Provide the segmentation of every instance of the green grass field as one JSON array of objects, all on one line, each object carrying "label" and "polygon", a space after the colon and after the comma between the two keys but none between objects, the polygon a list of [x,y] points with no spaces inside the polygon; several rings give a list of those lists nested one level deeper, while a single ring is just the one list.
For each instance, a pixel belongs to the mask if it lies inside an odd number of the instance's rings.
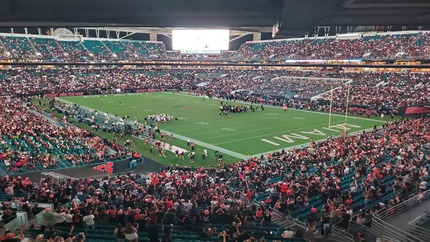
[{"label": "green grass field", "polygon": [[[226,116],[219,116],[220,100],[203,99],[202,97],[190,96],[182,94],[162,93],[146,93],[142,94],[129,94],[107,95],[76,97],[66,97],[59,99],[70,102],[77,103],[82,106],[120,116],[129,115],[133,121],[136,117],[142,124],[146,115],[151,114],[169,114],[179,119],[169,123],[159,123],[160,129],[174,133],[177,138],[189,138],[198,145],[207,147],[212,150],[225,149],[227,154],[236,157],[251,155],[257,155],[275,150],[308,144],[311,140],[315,141],[325,139],[331,135],[339,135],[343,133],[345,117],[341,115],[332,115],[332,127],[328,129],[328,114],[289,109],[285,114],[281,108],[266,106],[264,111],[237,113],[230,113]],[[385,121],[355,117],[348,117],[347,128],[350,133],[372,128],[376,125],[382,125]]]}]

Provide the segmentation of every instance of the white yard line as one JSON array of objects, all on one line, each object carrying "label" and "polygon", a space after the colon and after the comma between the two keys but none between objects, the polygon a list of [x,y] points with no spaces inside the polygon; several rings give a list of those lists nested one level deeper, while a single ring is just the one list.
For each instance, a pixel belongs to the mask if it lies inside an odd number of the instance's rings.
[{"label": "white yard line", "polygon": [[[218,150],[218,151],[231,156],[241,159],[246,159],[247,157],[247,156],[221,147],[211,144],[197,140],[193,139],[194,138],[189,138],[188,137],[173,133],[173,134],[175,138],[178,138],[184,141],[185,141],[188,139],[197,145],[203,146],[213,150]],[[167,134],[169,134],[173,132],[162,130],[162,132],[164,132]]]}]

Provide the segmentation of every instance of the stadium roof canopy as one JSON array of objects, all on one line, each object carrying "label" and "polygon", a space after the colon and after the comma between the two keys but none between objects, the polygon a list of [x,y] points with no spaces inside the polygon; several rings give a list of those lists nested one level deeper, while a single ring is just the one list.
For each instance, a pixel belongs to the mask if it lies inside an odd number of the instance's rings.
[{"label": "stadium roof canopy", "polygon": [[24,0],[20,1],[10,0],[0,0],[0,26],[5,27],[74,27],[130,27],[134,26],[143,27],[177,27],[234,28],[238,29],[246,27],[246,31],[255,30],[262,32],[269,32],[273,29],[280,36],[298,36],[330,33],[328,34],[370,30],[405,30],[430,29],[430,0],[424,0],[120,0],[76,0],[70,1],[48,0]]}]

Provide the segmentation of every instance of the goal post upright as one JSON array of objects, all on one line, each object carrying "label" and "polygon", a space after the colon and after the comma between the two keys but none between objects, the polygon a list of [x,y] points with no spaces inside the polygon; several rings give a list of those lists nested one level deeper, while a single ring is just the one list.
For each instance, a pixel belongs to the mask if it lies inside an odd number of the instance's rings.
[{"label": "goal post upright", "polygon": [[329,116],[328,127],[329,128],[331,128],[331,122],[332,110],[333,94],[333,83],[331,83],[330,98]]},{"label": "goal post upright", "polygon": [[346,104],[345,115],[345,119],[344,124],[346,128],[347,125],[347,120],[348,116],[349,104],[350,88],[350,83],[347,83],[347,91]]}]

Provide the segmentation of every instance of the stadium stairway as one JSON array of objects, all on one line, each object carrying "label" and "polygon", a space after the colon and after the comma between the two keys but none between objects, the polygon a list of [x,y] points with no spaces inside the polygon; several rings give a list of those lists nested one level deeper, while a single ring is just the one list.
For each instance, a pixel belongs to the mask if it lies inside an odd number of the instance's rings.
[{"label": "stadium stairway", "polygon": [[38,53],[40,53],[42,58],[46,59],[51,60],[58,58],[62,58],[64,53],[64,50],[62,50],[58,43],[55,39],[40,38],[30,37],[29,39],[30,43],[34,46]]},{"label": "stadium stairway", "polygon": [[280,227],[285,229],[289,229],[294,230],[292,229],[297,228],[297,224],[291,220],[290,220],[278,213],[273,213],[272,216],[272,222],[276,224]]},{"label": "stadium stairway", "polygon": [[101,42],[111,51],[111,53],[116,55],[118,59],[119,58],[130,58],[128,51],[127,46],[122,43],[123,42],[117,41],[105,41]]},{"label": "stadium stairway", "polygon": [[81,61],[89,58],[88,54],[89,52],[87,48],[79,41],[59,41],[57,42],[62,50],[69,56],[73,58],[77,59]]},{"label": "stadium stairway", "polygon": [[[1,46],[0,50],[1,49],[5,52],[7,52],[8,51],[1,38],[0,39],[0,48]],[[1,52],[0,54],[2,54]]]},{"label": "stadium stairway", "polygon": [[105,41],[100,41],[101,43],[110,54],[113,55],[113,51],[105,44],[107,42]]},{"label": "stadium stairway", "polygon": [[36,50],[34,48],[26,37],[25,38],[15,37],[9,37],[5,36],[1,38],[3,38],[3,42],[4,44],[11,53],[12,57],[16,58],[20,58],[29,55],[35,55]]},{"label": "stadium stairway", "polygon": [[101,41],[97,40],[86,40],[82,43],[86,49],[96,57],[96,58],[101,59],[111,58],[112,54],[112,53]]}]

